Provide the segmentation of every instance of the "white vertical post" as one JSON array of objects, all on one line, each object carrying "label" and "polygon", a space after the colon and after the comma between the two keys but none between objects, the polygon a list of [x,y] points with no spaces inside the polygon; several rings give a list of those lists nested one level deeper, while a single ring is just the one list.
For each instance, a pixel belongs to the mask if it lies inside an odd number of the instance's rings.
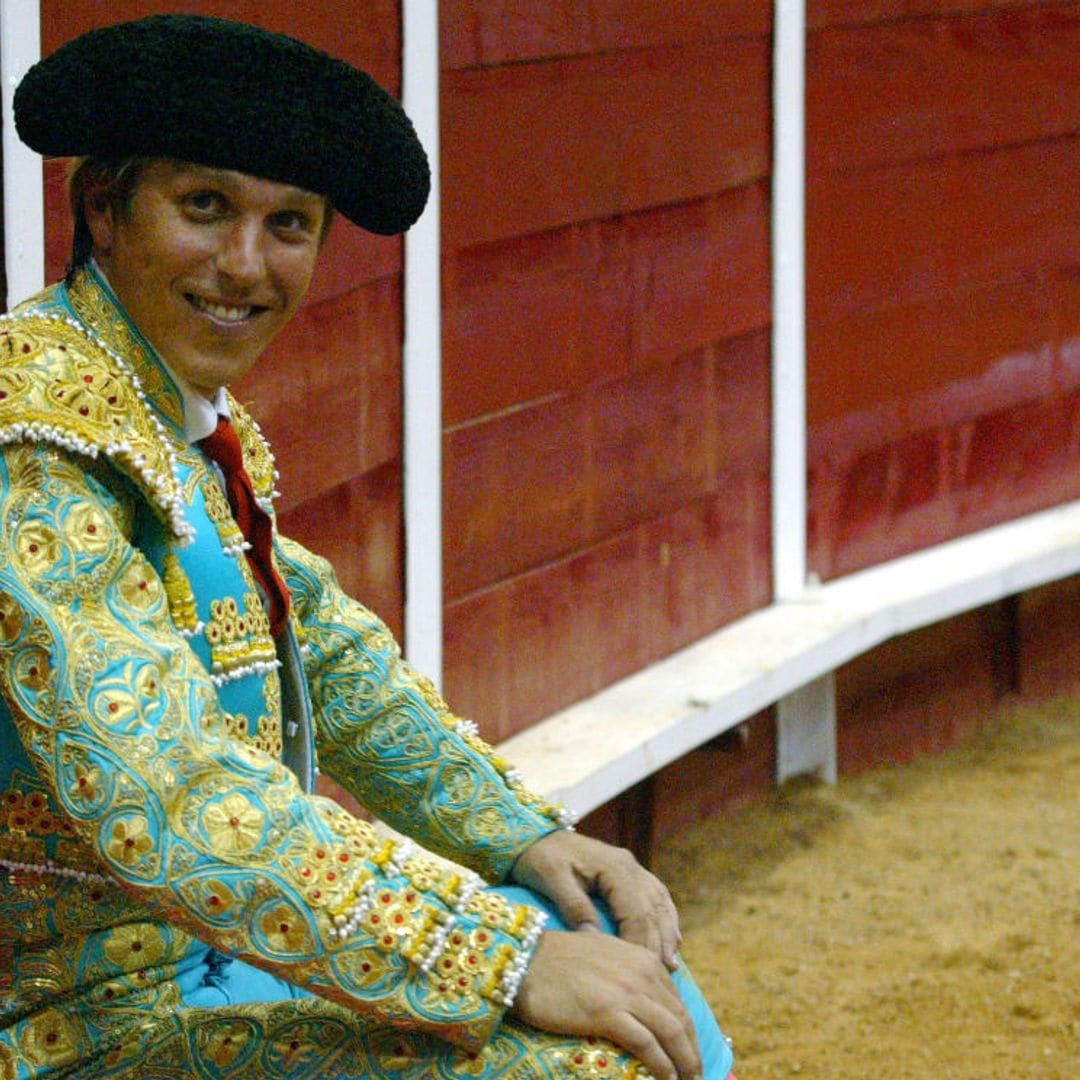
[{"label": "white vertical post", "polygon": [[778,784],[796,775],[812,774],[833,785],[837,778],[836,713],[835,673],[829,672],[777,702],[777,752],[776,775]]},{"label": "white vertical post", "polygon": [[2,82],[4,261],[7,280],[7,299],[9,307],[40,290],[44,283],[44,223],[43,172],[41,158],[21,143],[15,130],[12,109],[14,91],[26,70],[40,58],[40,13],[38,0],[3,0],[0,10],[0,78]]},{"label": "white vertical post", "polygon": [[806,536],[807,497],[806,488],[805,269],[805,148],[805,0],[776,0],[774,11],[772,246],[773,317],[772,350],[772,541],[774,600],[796,600],[804,591],[807,573]]},{"label": "white vertical post", "polygon": [[442,599],[441,454],[442,432],[439,154],[439,33],[437,0],[403,0],[403,103],[429,156],[432,173],[432,194],[424,214],[405,237],[403,390],[404,432],[405,602],[405,653],[412,664],[439,684],[442,674]]},{"label": "white vertical post", "polygon": [[[772,354],[772,542],[774,601],[782,603],[804,596],[807,583],[807,507],[805,253],[805,124],[806,0],[776,0],[774,10],[772,245],[773,315]],[[835,783],[837,773],[835,679],[832,672],[777,702],[777,782],[802,773],[815,773],[827,782]]]}]

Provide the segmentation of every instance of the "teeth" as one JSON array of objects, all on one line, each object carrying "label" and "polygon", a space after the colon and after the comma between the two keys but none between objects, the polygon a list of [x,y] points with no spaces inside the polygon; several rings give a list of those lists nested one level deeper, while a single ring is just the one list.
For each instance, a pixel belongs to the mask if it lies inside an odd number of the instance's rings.
[{"label": "teeth", "polygon": [[195,306],[222,321],[234,322],[239,321],[249,316],[253,310],[251,305],[240,307],[228,307],[210,302],[198,296],[191,296]]}]

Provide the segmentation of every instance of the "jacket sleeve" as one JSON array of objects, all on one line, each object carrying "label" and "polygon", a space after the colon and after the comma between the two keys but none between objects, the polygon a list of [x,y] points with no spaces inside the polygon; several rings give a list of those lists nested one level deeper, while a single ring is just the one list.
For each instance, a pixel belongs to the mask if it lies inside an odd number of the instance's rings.
[{"label": "jacket sleeve", "polygon": [[414,855],[410,846],[387,841],[330,801],[302,793],[290,771],[272,757],[231,738],[210,677],[172,622],[162,582],[132,541],[132,495],[87,459],[44,446],[7,445],[0,453],[0,688],[32,762],[93,866],[121,885],[137,911],[144,906],[206,942],[372,1018],[476,1048],[500,1020],[530,957],[541,927],[532,908],[513,905],[481,890],[479,879]]},{"label": "jacket sleeve", "polygon": [[305,667],[313,701],[321,769],[393,828],[416,839],[426,847],[475,870],[491,882],[504,880],[518,855],[534,841],[570,821],[565,811],[526,790],[515,771],[478,736],[475,723],[453,716],[431,682],[405,663],[389,630],[372,612],[343,594],[328,563],[293,542],[279,538],[279,562],[291,594],[304,639]]}]

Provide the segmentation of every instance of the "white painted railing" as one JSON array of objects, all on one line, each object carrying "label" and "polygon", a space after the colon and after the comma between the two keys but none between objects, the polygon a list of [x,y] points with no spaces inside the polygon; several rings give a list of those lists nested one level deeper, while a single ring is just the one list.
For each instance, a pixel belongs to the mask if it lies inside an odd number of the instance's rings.
[{"label": "white painted railing", "polygon": [[584,701],[570,707],[500,744],[500,751],[519,768],[530,785],[584,815],[667,764],[779,700],[789,703],[786,727],[780,726],[778,779],[805,772],[817,772],[827,779],[835,778],[835,732],[830,681],[834,669],[892,637],[1080,572],[1080,502],[1074,502],[961,538],[807,590],[800,599],[780,602],[755,612]]}]

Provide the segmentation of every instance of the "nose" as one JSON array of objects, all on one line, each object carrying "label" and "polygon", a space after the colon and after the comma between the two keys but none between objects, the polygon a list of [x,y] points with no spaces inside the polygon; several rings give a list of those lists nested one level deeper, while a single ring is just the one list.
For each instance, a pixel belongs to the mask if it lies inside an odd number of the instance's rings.
[{"label": "nose", "polygon": [[248,290],[260,281],[265,271],[265,260],[262,243],[262,233],[258,223],[241,219],[234,224],[223,237],[215,260],[218,271],[235,288]]}]

